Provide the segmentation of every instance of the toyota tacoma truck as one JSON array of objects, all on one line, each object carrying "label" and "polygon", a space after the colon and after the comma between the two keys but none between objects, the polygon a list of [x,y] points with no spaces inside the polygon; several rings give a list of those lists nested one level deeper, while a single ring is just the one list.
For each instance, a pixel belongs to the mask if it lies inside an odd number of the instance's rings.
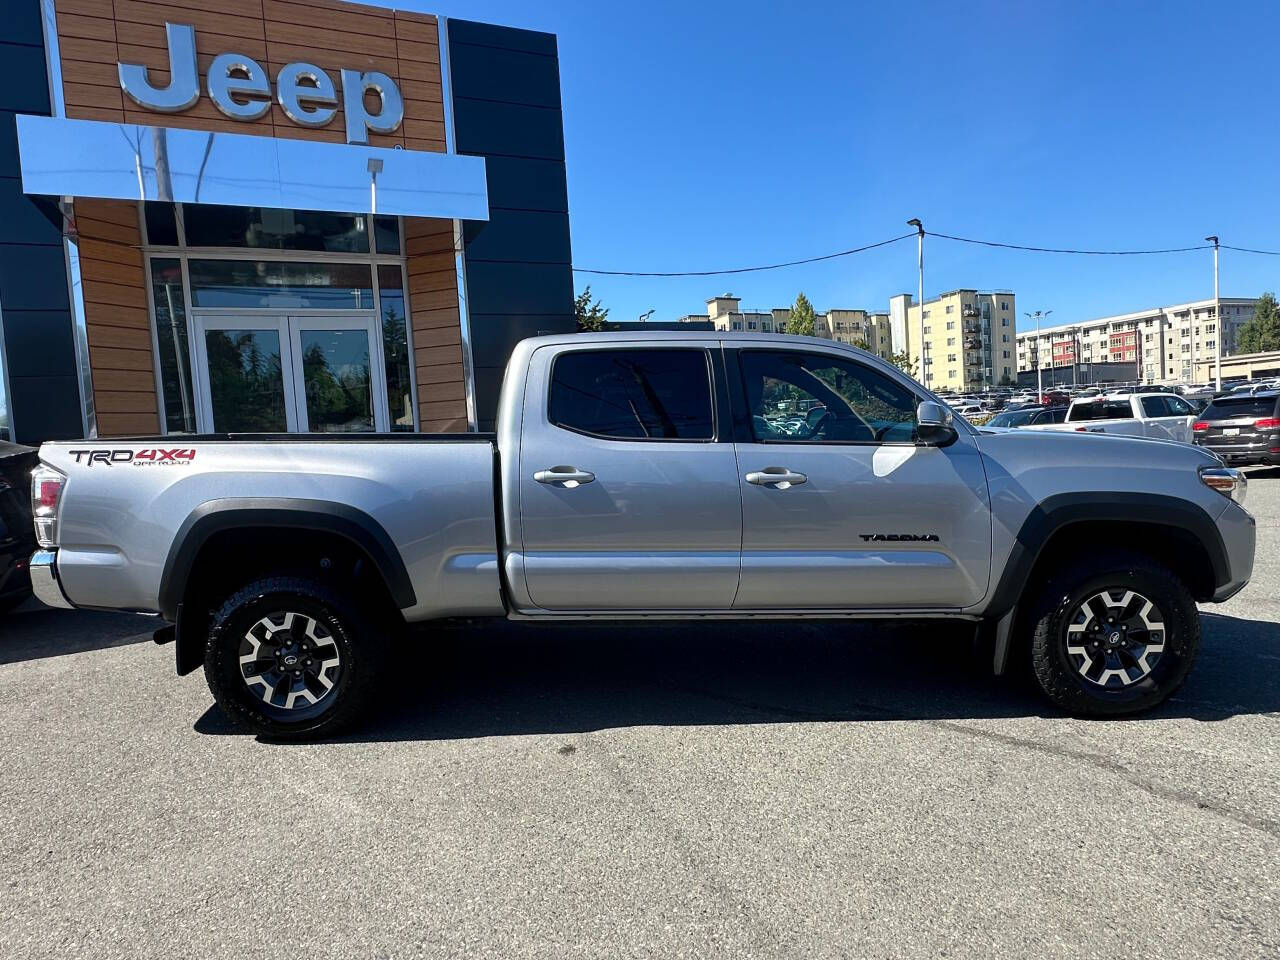
[{"label": "toyota tacoma truck", "polygon": [[1169,440],[1189,443],[1193,441],[1192,427],[1196,412],[1187,401],[1176,395],[1160,392],[1152,392],[1109,397],[1080,398],[1072,401],[1062,422],[1028,427],[1037,430],[1113,434]]},{"label": "toyota tacoma truck", "polygon": [[[352,722],[371,703],[380,672],[405,668],[404,645],[430,642],[430,631],[404,628],[446,618],[504,617],[530,621],[740,618],[940,618],[968,622],[999,673],[1017,652],[1050,700],[1075,715],[1121,715],[1153,707],[1183,682],[1200,642],[1197,601],[1223,601],[1244,587],[1252,572],[1256,525],[1244,508],[1245,478],[1206,450],[1172,442],[973,428],[896,367],[853,347],[807,337],[659,332],[538,337],[516,345],[501,390],[495,435],[199,435],[46,443],[31,483],[39,549],[30,563],[34,589],[50,605],[156,613],[166,621],[156,640],[173,642],[179,676],[202,668],[215,699],[234,720],[268,737],[324,737]],[[807,409],[803,427],[786,424],[785,410]]]}]

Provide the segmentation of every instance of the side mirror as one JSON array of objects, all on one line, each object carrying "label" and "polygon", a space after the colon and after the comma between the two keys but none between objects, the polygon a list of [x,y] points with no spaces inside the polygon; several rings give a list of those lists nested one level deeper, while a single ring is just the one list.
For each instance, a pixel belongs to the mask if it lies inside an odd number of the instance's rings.
[{"label": "side mirror", "polygon": [[917,408],[917,435],[922,442],[931,445],[943,445],[955,437],[955,430],[952,424],[952,413],[935,401],[922,401]]}]

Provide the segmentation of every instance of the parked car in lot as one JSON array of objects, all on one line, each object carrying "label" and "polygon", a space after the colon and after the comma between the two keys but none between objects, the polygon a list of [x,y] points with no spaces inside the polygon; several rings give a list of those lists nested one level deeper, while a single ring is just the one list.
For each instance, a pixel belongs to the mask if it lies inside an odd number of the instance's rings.
[{"label": "parked car in lot", "polygon": [[1146,437],[1192,443],[1191,427],[1195,417],[1193,408],[1183,399],[1173,394],[1155,393],[1133,393],[1113,398],[1108,396],[1072,401],[1061,424],[1037,425],[1031,429],[1058,430]]},{"label": "parked car in lot", "polygon": [[1262,464],[1280,464],[1280,392],[1271,391],[1252,395],[1233,395],[1215,399],[1202,411],[1193,426],[1194,442],[1222,457],[1229,464],[1239,465]]},{"label": "parked car in lot", "polygon": [[1035,406],[1021,408],[1014,410],[1007,410],[995,416],[985,424],[986,427],[1001,428],[1009,428],[1047,424],[1060,423],[1064,421],[1068,408],[1064,407],[1052,407]]},{"label": "parked car in lot", "polygon": [[31,485],[30,473],[38,464],[38,452],[31,447],[0,441],[0,614],[7,612],[31,596],[28,564],[36,545],[33,529],[30,497]]},{"label": "parked car in lot", "polygon": [[[1243,508],[1244,476],[1194,445],[973,428],[896,367],[851,346],[799,336],[652,332],[538,337],[515,346],[501,391],[496,435],[186,436],[47,443],[33,481],[40,546],[31,563],[36,592],[47,604],[155,612],[169,622],[156,639],[174,642],[179,675],[202,667],[213,695],[231,718],[275,738],[327,735],[351,721],[373,700],[380,671],[431,675],[431,636],[401,637],[401,627],[446,618],[509,617],[532,621],[737,617],[778,618],[781,644],[790,619],[842,616],[946,618],[971,623],[1001,672],[1014,645],[1024,651],[1046,696],[1080,715],[1125,715],[1160,703],[1181,684],[1195,656],[1200,630],[1196,601],[1223,601],[1243,587],[1253,572],[1254,521]],[[823,411],[795,434],[781,433],[767,418],[786,399]]]}]

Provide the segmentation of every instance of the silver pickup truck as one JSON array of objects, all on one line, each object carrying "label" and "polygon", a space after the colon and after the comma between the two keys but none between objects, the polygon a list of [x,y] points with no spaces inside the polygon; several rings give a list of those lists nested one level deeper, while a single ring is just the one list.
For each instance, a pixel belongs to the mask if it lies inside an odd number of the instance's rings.
[{"label": "silver pickup truck", "polygon": [[30,565],[36,591],[47,604],[156,613],[169,622],[156,639],[175,642],[178,675],[202,666],[216,701],[240,723],[275,738],[327,735],[353,720],[370,701],[379,671],[404,668],[403,645],[430,641],[405,625],[447,618],[561,619],[910,617],[967,620],[1001,672],[1014,651],[1029,661],[1044,692],[1065,710],[1082,715],[1121,715],[1154,706],[1178,687],[1191,665],[1201,632],[1195,601],[1222,601],[1244,587],[1253,569],[1255,522],[1243,508],[1244,477],[1201,448],[1152,440],[972,428],[897,368],[851,346],[796,336],[658,333],[560,336],[525,340],[514,350],[502,388],[497,435],[397,435],[177,436],[47,443],[32,481],[39,551]]}]

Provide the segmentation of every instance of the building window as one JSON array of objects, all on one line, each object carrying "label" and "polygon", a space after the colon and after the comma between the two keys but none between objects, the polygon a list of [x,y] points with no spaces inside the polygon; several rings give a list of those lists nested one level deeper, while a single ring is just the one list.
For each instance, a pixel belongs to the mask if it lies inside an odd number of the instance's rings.
[{"label": "building window", "polygon": [[1001,311],[1008,311],[1009,305],[1007,301],[1002,301],[1000,307]]},{"label": "building window", "polygon": [[1010,356],[1010,351],[1006,349],[1002,351],[1003,355],[1002,359],[1008,359]]},{"label": "building window", "polygon": [[1009,342],[1009,335],[1007,334],[1003,334],[1002,337],[1002,342],[1006,342],[1005,343]]},{"label": "building window", "polygon": [[952,337],[947,338],[947,346],[954,346],[956,338]]},{"label": "building window", "polygon": [[947,321],[946,326],[946,330],[955,330],[955,321]]},{"label": "building window", "polygon": [[948,371],[948,379],[956,379],[956,370],[952,369]]},{"label": "building window", "polygon": [[178,258],[152,258],[150,264],[154,325],[159,362],[162,397],[162,412],[166,433],[193,433],[197,431],[196,409],[192,388],[190,351],[181,266]]},{"label": "building window", "polygon": [[947,304],[945,308],[945,313],[950,314],[954,312],[954,304]]},{"label": "building window", "polygon": [[415,428],[411,367],[412,361],[408,340],[407,317],[402,271],[399,265],[384,264],[377,267],[380,309],[381,315],[379,319],[384,353],[390,429],[394,432],[412,432]]},{"label": "building window", "polygon": [[757,330],[757,325],[756,321],[749,321],[747,326],[749,330]]}]

